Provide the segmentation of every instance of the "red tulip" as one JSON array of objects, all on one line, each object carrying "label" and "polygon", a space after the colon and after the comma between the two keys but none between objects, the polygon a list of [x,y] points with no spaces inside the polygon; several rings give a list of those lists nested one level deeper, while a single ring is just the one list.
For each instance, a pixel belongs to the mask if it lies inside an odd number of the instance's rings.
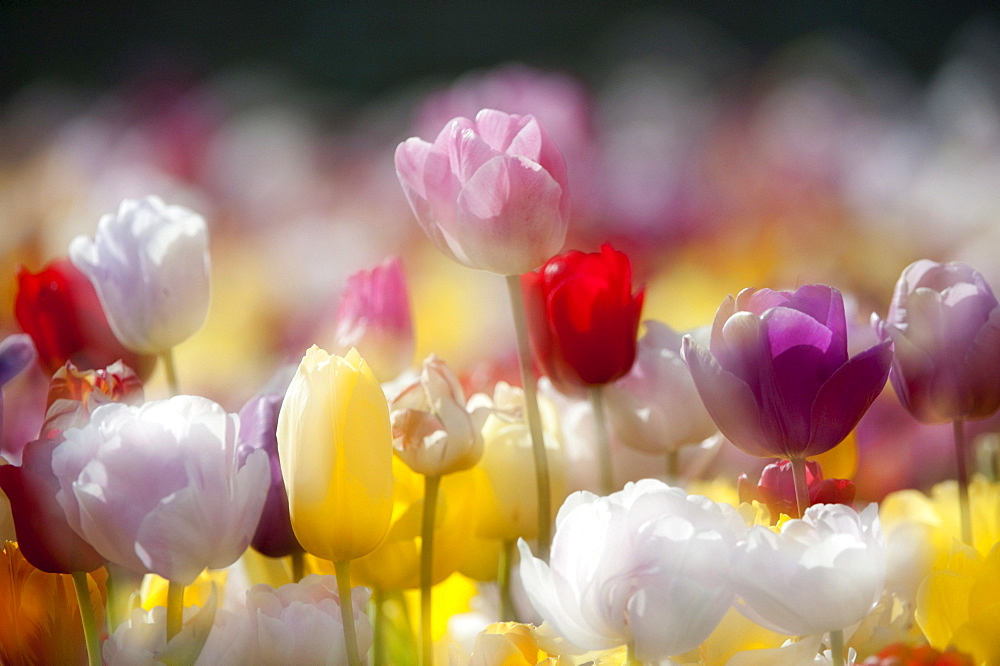
[{"label": "red tulip", "polygon": [[18,291],[15,302],[15,315],[21,328],[30,335],[37,349],[39,362],[48,374],[53,374],[69,360],[82,370],[106,367],[120,359],[144,380],[152,373],[156,363],[156,356],[137,354],[124,348],[112,332],[94,288],[88,278],[67,259],[60,259],[52,262],[36,274],[22,267],[18,272]]},{"label": "red tulip", "polygon": [[629,372],[636,358],[637,333],[644,295],[644,288],[633,294],[630,263],[626,255],[605,243],[599,253],[568,252],[552,258],[537,271],[525,274],[521,277],[533,352],[543,372],[564,392],[614,381]]},{"label": "red tulip", "polygon": [[[796,500],[791,461],[786,460],[766,465],[756,486],[752,484],[746,474],[739,476],[737,485],[740,502],[747,502],[755,500],[766,504],[771,512],[773,521],[777,521],[779,514],[784,514],[793,518],[799,518]],[[814,461],[806,461],[806,474],[810,504],[831,504],[836,503],[853,506],[856,490],[854,483],[846,479],[824,479],[818,463]]]}]

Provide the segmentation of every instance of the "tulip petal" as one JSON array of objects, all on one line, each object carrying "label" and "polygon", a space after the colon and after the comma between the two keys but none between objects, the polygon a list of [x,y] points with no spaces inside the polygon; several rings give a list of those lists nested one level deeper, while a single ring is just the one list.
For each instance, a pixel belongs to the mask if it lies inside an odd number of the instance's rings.
[{"label": "tulip petal", "polygon": [[464,251],[470,264],[489,271],[508,275],[525,273],[539,266],[560,249],[565,238],[567,221],[561,217],[558,207],[563,188],[538,165],[524,158],[497,156],[484,163],[465,184],[458,196],[456,224],[445,230]]},{"label": "tulip petal", "polygon": [[709,352],[686,336],[682,345],[682,356],[687,364],[703,402],[722,433],[737,447],[752,455],[767,457],[774,455],[774,444],[769,442],[762,429],[760,411],[752,390],[744,381],[722,368]]},{"label": "tulip petal", "polygon": [[816,455],[832,448],[849,435],[865,412],[881,391],[888,377],[893,357],[892,342],[885,340],[852,358],[834,373],[821,387],[813,404],[811,420],[812,428],[806,450],[799,455],[809,456]]}]

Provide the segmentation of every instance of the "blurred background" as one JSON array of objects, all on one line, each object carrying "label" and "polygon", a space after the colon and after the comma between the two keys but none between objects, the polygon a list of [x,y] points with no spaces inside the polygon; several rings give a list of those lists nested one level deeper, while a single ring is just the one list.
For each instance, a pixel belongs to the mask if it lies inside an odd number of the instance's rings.
[{"label": "blurred background", "polygon": [[[870,313],[884,313],[900,270],[918,258],[966,261],[1000,286],[1000,20],[987,3],[831,3],[814,0],[738,3],[705,0],[683,3],[581,2],[429,3],[297,2],[254,4],[190,2],[7,3],[0,13],[0,276],[0,334],[18,331],[12,312],[18,266],[34,271],[65,253],[73,236],[93,233],[100,215],[115,211],[121,199],[154,193],[204,214],[212,234],[213,304],[205,329],[176,351],[184,390],[209,396],[234,411],[284,363],[295,362],[310,343],[325,344],[346,277],[393,254],[402,256],[410,284],[420,358],[434,350],[478,386],[511,374],[512,334],[502,279],[456,266],[432,248],[417,226],[397,184],[391,155],[399,141],[415,135],[431,140],[448,119],[487,107],[539,116],[568,160],[574,212],[567,248],[594,250],[607,241],[628,253],[647,292],[646,315],[683,330],[708,324],[722,298],[747,286],[785,288],[822,281],[843,290],[856,318],[852,347],[871,345]],[[900,436],[902,413],[889,389],[857,431],[861,458],[883,462],[858,467],[859,494],[873,496],[907,485],[923,486],[950,474],[949,431],[914,426]],[[30,409],[39,391],[8,391],[8,403]]]}]

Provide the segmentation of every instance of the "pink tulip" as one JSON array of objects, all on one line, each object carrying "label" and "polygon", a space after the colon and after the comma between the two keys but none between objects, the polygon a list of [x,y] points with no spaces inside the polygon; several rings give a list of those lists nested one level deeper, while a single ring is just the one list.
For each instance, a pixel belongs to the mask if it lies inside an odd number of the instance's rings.
[{"label": "pink tulip", "polygon": [[336,315],[335,350],[340,354],[345,354],[352,348],[357,348],[380,381],[387,381],[396,377],[411,365],[415,347],[411,311],[405,278],[399,257],[390,257],[370,271],[362,270],[349,277]]},{"label": "pink tulip", "polygon": [[536,268],[560,250],[565,239],[569,214],[569,200],[566,166],[562,156],[538,121],[531,115],[520,116],[484,108],[473,121],[461,116],[449,122],[431,144],[415,136],[400,144],[395,155],[396,171],[405,195],[421,227],[440,250],[463,265],[505,275],[521,274]]}]

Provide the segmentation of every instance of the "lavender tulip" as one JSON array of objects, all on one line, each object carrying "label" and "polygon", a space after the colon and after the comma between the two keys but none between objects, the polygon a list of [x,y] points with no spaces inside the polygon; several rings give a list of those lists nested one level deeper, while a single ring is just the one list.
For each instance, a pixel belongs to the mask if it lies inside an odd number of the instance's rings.
[{"label": "lavender tulip", "polygon": [[717,312],[711,333],[710,352],[686,336],[682,351],[703,402],[724,435],[741,450],[756,456],[801,459],[830,450],[848,435],[886,383],[892,358],[892,341],[885,340],[849,359],[847,351],[846,319],[842,295],[836,289],[822,285],[806,285],[793,292],[745,289],[735,299],[728,296]]},{"label": "lavender tulip", "polygon": [[921,259],[907,267],[898,280],[886,319],[882,320],[873,314],[873,323],[880,339],[894,341],[895,353],[890,377],[894,389],[902,403],[915,418],[924,423],[942,423],[960,419],[980,419],[993,415],[1000,405],[1000,305],[983,276],[968,266],[955,262],[944,264]]},{"label": "lavender tulip", "polygon": [[65,430],[63,442],[52,452],[52,468],[60,486],[56,498],[63,508],[70,526],[108,560],[138,573],[155,573],[181,586],[191,584],[204,568],[223,568],[233,563],[248,546],[260,517],[268,486],[268,463],[265,451],[252,452],[240,468],[236,455],[237,417],[210,400],[194,396],[178,396],[171,399],[150,402],[138,407],[113,402],[96,408],[87,426]]}]

